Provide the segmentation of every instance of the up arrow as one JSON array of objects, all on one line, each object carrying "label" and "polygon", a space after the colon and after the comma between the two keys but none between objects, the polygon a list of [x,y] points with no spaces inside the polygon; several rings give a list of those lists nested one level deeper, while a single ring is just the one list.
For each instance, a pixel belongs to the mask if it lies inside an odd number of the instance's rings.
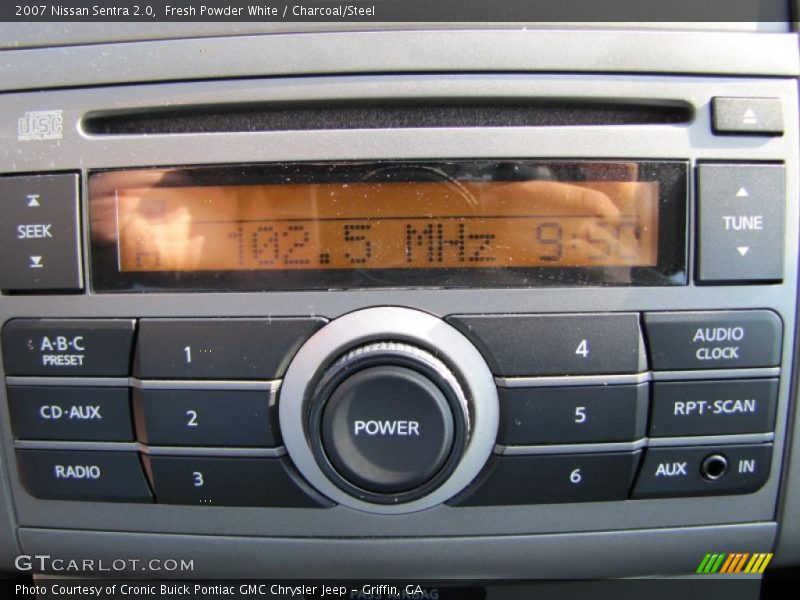
[{"label": "up arrow", "polygon": [[737,247],[737,250],[743,258],[749,251],[749,247],[743,246],[739,246],[741,247]]},{"label": "up arrow", "polygon": [[744,187],[740,187],[736,194],[736,197],[749,197],[749,193],[747,191]]},{"label": "up arrow", "polygon": [[27,206],[30,207],[40,207],[40,204],[38,200],[39,196],[38,194],[32,194],[27,196],[28,200],[29,200]]}]

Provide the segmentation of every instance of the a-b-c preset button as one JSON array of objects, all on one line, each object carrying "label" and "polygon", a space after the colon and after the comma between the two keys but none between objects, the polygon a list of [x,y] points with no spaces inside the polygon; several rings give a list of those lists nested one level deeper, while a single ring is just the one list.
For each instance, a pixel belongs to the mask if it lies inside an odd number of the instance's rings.
[{"label": "a-b-c preset button", "polygon": [[388,365],[363,369],[342,382],[325,403],[321,421],[321,439],[325,454],[336,472],[356,487],[376,494],[396,494],[409,491],[427,482],[441,469],[450,454],[454,437],[454,420],[449,404],[441,390],[427,377],[410,368]]}]

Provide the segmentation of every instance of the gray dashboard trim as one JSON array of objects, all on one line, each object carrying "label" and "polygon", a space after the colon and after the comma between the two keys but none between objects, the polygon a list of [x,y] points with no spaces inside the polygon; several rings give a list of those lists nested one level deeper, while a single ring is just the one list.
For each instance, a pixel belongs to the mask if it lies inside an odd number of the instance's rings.
[{"label": "gray dashboard trim", "polygon": [[484,23],[368,22],[167,22],[145,23],[104,22],[101,28],[96,23],[70,22],[51,23],[31,22],[0,23],[0,49],[14,49],[28,47],[51,47],[116,42],[138,42],[165,39],[297,33],[315,33],[341,31],[390,30],[495,29],[502,27],[509,29],[586,29],[720,31],[757,32],[790,32],[790,23],[765,21],[753,22],[728,21],[724,22],[657,22],[577,22]]},{"label": "gray dashboard trim", "polygon": [[261,577],[307,578],[310,572],[317,578],[365,577],[371,579],[412,577],[416,579],[430,578],[465,579],[602,578],[611,573],[620,576],[693,573],[706,553],[716,549],[746,549],[750,552],[771,551],[777,528],[776,523],[762,522],[738,525],[585,533],[578,535],[533,535],[432,538],[424,537],[393,539],[328,540],[218,536],[156,535],[152,534],[66,531],[55,529],[21,528],[19,533],[24,552],[76,559],[103,557],[148,559],[153,558],[194,559],[194,576],[236,578],[259,573]]},{"label": "gray dashboard trim", "polygon": [[787,33],[699,32],[687,31],[535,30],[474,30],[382,31],[285,34],[123,43],[3,51],[0,55],[4,91],[30,90],[125,83],[251,77],[404,72],[581,72],[796,76],[800,71],[796,35]]}]

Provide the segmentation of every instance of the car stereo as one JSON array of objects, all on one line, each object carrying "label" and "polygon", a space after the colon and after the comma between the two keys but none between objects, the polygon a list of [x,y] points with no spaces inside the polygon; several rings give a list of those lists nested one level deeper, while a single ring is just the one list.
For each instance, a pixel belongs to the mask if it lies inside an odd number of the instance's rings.
[{"label": "car stereo", "polygon": [[[300,563],[347,574],[387,572],[385,551],[398,552],[403,573],[510,575],[560,572],[553,557],[562,549],[604,539],[610,552],[582,570],[586,575],[653,573],[664,548],[685,550],[686,561],[663,569],[684,570],[698,552],[734,542],[749,551],[768,551],[772,545],[790,413],[798,256],[797,85],[787,77],[676,75],[451,74],[442,77],[423,73],[151,83],[5,93],[0,126],[0,202],[3,455],[23,549],[72,552],[122,541],[131,554],[163,535],[169,548],[211,558],[234,539],[264,550],[233,568],[240,573],[295,572]],[[495,558],[481,566],[466,548],[491,550]],[[321,557],[341,552],[360,559],[347,565]],[[454,559],[439,572],[432,557],[440,552]],[[374,540],[394,540],[381,550]]]}]

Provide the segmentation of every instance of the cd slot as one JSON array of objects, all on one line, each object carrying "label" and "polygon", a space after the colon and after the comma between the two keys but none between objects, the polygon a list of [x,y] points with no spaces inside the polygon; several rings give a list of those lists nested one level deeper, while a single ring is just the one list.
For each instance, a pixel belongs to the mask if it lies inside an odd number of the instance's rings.
[{"label": "cd slot", "polygon": [[690,122],[694,113],[688,104],[675,102],[601,101],[585,101],[524,98],[515,99],[471,101],[450,99],[354,101],[220,105],[189,105],[166,109],[154,107],[122,112],[93,112],[83,119],[83,129],[87,134],[101,136],[130,135],[150,135],[303,130],[426,128],[437,127],[524,127],[677,124]]}]

